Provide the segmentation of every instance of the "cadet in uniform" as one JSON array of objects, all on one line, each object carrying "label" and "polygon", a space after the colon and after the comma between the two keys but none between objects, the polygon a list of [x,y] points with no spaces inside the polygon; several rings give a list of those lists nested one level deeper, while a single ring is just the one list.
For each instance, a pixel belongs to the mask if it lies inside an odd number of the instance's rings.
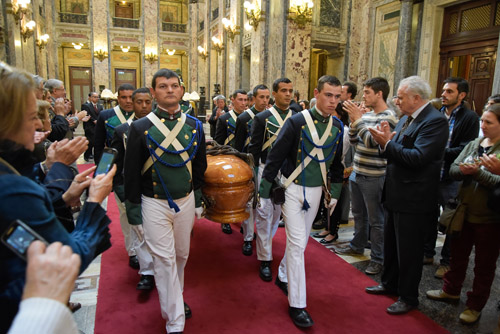
[{"label": "cadet in uniform", "polygon": [[[275,103],[273,107],[258,114],[252,123],[251,138],[248,150],[253,156],[256,167],[257,185],[260,184],[261,177],[265,164],[267,155],[276,139],[279,132],[286,119],[296,113],[288,108],[293,92],[293,86],[291,81],[287,78],[279,78],[273,84],[273,96]],[[260,205],[256,208],[255,213],[257,236],[256,247],[257,245],[257,258],[261,263],[259,271],[259,275],[261,279],[268,282],[272,280],[271,262],[272,260],[272,239],[278,227],[281,213],[281,206],[273,204],[269,198],[260,198]]]},{"label": "cadet in uniform", "polygon": [[[151,112],[152,106],[152,97],[149,88],[139,88],[133,92],[132,96],[134,112],[134,118],[129,120],[125,123],[120,125],[115,128],[113,139],[111,142],[111,147],[116,149],[118,153],[115,161],[117,169],[113,182],[113,188],[116,197],[117,195],[121,202],[125,202],[125,198],[123,176],[123,168],[128,131],[131,123],[136,120],[144,117]],[[139,243],[135,249],[139,263],[139,273],[141,277],[137,287],[138,290],[150,290],[154,288],[153,261],[151,255],[148,250],[144,240],[144,236],[142,228],[142,219],[138,221],[127,219],[131,225],[132,229],[138,238]],[[140,216],[130,218],[141,218]]]},{"label": "cadet in uniform", "polygon": [[178,75],[173,71],[166,69],[159,69],[152,78],[152,92],[158,104],[158,108],[145,117],[134,122],[130,125],[125,162],[125,195],[128,214],[132,221],[138,221],[133,216],[142,216],[144,236],[153,257],[155,282],[158,291],[163,319],[167,319],[166,328],[168,333],[178,333],[183,331],[186,318],[190,317],[191,311],[183,299],[184,277],[184,269],[189,255],[190,237],[195,217],[201,217],[201,188],[207,165],[205,139],[202,124],[199,120],[181,112],[179,103],[183,93]]},{"label": "cadet in uniform", "polygon": [[[118,105],[113,108],[101,111],[98,116],[95,128],[94,147],[94,159],[97,166],[105,147],[110,147],[116,127],[127,122],[129,119],[133,119],[134,115],[132,95],[135,88],[129,84],[124,84],[119,86],[118,91]],[[119,196],[114,196],[119,210],[121,227],[124,238],[125,247],[129,256],[129,265],[135,269],[139,269],[139,263],[136,254],[136,248],[140,244],[136,234],[131,231],[131,227],[128,222],[124,204],[119,198]]]},{"label": "cadet in uniform", "polygon": [[289,313],[294,323],[300,327],[309,327],[314,324],[306,309],[306,289],[304,255],[312,224],[321,199],[322,187],[326,190],[327,206],[332,212],[339,197],[343,178],[343,167],[341,162],[342,150],[342,122],[333,116],[341,94],[341,83],[337,78],[325,75],[320,78],[314,93],[317,100],[316,107],[296,114],[286,121],[266,160],[259,191],[261,198],[269,198],[272,182],[281,168],[283,184],[286,188],[283,210],[287,239],[285,255],[281,262],[276,284],[288,295],[289,305]]},{"label": "cadet in uniform", "polygon": [[[236,122],[238,116],[246,110],[247,106],[247,94],[244,90],[238,89],[231,95],[231,101],[233,105],[233,109],[224,114],[218,118],[216,127],[216,131],[214,139],[219,145],[228,145],[234,147],[235,134]],[[232,230],[230,224],[221,224],[222,231],[227,234],[231,234]],[[253,238],[253,231],[252,236]]]},{"label": "cadet in uniform", "polygon": [[[236,122],[235,131],[234,148],[241,152],[247,152],[251,136],[251,125],[255,116],[266,109],[269,102],[270,96],[269,90],[266,86],[261,84],[254,88],[252,93],[254,105],[249,109],[248,109],[238,116]],[[242,229],[244,238],[242,250],[243,254],[248,256],[252,255],[252,242],[254,238],[254,225],[255,211],[252,207],[252,200],[248,204],[247,209],[250,215],[249,218],[242,223]],[[256,185],[258,185],[258,181],[256,181]]]}]

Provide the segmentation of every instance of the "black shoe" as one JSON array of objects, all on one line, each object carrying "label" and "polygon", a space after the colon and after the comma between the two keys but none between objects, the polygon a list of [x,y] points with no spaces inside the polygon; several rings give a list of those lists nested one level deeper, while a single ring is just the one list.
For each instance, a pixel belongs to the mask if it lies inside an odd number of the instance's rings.
[{"label": "black shoe", "polygon": [[326,238],[321,239],[320,242],[322,244],[329,244],[334,242],[338,240],[338,234],[335,234],[333,238],[334,239],[328,240],[326,240]]},{"label": "black shoe", "polygon": [[277,285],[283,292],[287,297],[288,295],[288,283],[284,282],[282,282],[279,278],[279,276],[278,275],[275,281],[275,285]]},{"label": "black shoe", "polygon": [[244,241],[242,248],[242,251],[243,255],[248,256],[252,255],[252,242],[250,241]]},{"label": "black shoe", "polygon": [[232,232],[232,230],[230,224],[221,224],[222,232],[226,233],[227,234],[231,234]]},{"label": "black shoe", "polygon": [[185,318],[188,319],[192,317],[192,312],[190,308],[187,304],[187,303],[184,302]]},{"label": "black shoe", "polygon": [[314,323],[312,319],[308,313],[305,309],[306,308],[299,308],[289,307],[289,314],[292,319],[292,320],[296,326],[300,327],[305,328],[313,326]]},{"label": "black shoe", "polygon": [[272,279],[272,273],[270,265],[271,265],[271,261],[261,261],[260,269],[259,271],[259,275],[262,280],[266,282],[270,282]]},{"label": "black shoe", "polygon": [[394,295],[395,293],[395,292],[391,290],[386,288],[381,284],[378,285],[365,288],[365,292],[369,293],[367,294],[382,295]]},{"label": "black shoe", "polygon": [[82,307],[81,303],[68,302],[68,307],[72,313],[75,313],[77,311]]},{"label": "black shoe", "polygon": [[152,275],[141,275],[141,278],[136,288],[138,290],[152,290],[154,287],[154,276]]},{"label": "black shoe", "polygon": [[405,314],[417,307],[416,306],[407,304],[403,301],[399,300],[387,308],[387,313],[391,314],[392,315],[398,315]]},{"label": "black shoe", "polygon": [[285,227],[285,223],[284,220],[280,220],[278,227]]},{"label": "black shoe", "polygon": [[129,256],[129,266],[134,269],[140,269],[140,268],[139,262],[137,256],[133,255],[135,256]]}]

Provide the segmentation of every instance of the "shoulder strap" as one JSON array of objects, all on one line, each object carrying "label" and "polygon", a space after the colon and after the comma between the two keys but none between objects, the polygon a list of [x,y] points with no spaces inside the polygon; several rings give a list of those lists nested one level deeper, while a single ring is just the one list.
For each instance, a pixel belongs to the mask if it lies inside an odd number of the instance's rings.
[{"label": "shoulder strap", "polygon": [[[269,109],[272,114],[275,118],[279,125],[277,131],[266,141],[262,147],[262,151],[264,151],[268,148],[274,143],[277,138],[280,131],[285,121],[290,117],[291,117],[292,113],[291,108],[288,113],[284,119],[282,119],[279,113],[275,110],[274,106]],[[266,122],[267,124],[267,119]]]},{"label": "shoulder strap", "polygon": [[[160,145],[163,147],[167,147],[170,145],[174,146],[175,149],[179,151],[183,150],[184,148],[176,138],[179,133],[183,127],[185,123],[186,119],[186,115],[181,112],[180,119],[173,129],[170,131],[163,122],[159,119],[155,113],[151,112],[146,116],[153,124],[165,137],[165,138]],[[150,157],[146,162],[143,167],[141,174],[144,174],[153,164],[153,159]],[[186,161],[189,159],[189,155],[185,151],[180,154],[182,158]],[[154,152],[159,156],[162,154],[162,150],[159,146]],[[192,173],[192,169],[191,162],[188,162],[187,167],[191,175]]]},{"label": "shoulder strap", "polygon": [[[331,132],[333,124],[333,117],[329,117],[329,122],[323,135],[320,139],[310,113],[309,110],[304,110],[300,113],[302,113],[306,121],[307,126],[311,134],[313,142],[317,146],[322,146],[326,141],[328,137]],[[320,161],[320,166],[323,182],[326,187],[327,181],[326,162],[321,160],[325,160],[322,148],[314,147],[311,152],[311,156],[317,156]],[[307,166],[312,160],[310,156],[306,156],[303,163],[300,163],[284,183],[284,187],[287,188],[298,176]]]}]

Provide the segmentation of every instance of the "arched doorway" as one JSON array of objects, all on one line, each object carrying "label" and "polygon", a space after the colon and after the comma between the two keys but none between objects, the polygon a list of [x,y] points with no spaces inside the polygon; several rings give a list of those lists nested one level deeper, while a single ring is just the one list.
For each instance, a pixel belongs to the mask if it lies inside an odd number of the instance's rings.
[{"label": "arched doorway", "polygon": [[437,91],[440,96],[443,80],[451,76],[456,76],[464,78],[469,81],[470,91],[467,99],[476,113],[481,114],[484,105],[492,89],[500,27],[500,4],[498,0],[485,0],[481,1],[471,1],[446,8],[445,11],[440,49],[440,63]]}]

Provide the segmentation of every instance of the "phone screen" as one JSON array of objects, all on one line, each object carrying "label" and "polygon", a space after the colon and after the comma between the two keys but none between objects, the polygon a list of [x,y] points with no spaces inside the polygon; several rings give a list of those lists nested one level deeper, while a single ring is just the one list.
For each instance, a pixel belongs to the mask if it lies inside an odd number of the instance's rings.
[{"label": "phone screen", "polygon": [[27,231],[24,227],[20,225],[15,225],[14,230],[6,240],[6,242],[21,254],[21,255],[26,256],[27,249],[31,243],[37,239],[34,235]]},{"label": "phone screen", "polygon": [[101,159],[96,170],[95,175],[104,174],[106,174],[110,169],[112,165],[114,159],[114,155],[111,153],[107,152],[103,152]]}]

